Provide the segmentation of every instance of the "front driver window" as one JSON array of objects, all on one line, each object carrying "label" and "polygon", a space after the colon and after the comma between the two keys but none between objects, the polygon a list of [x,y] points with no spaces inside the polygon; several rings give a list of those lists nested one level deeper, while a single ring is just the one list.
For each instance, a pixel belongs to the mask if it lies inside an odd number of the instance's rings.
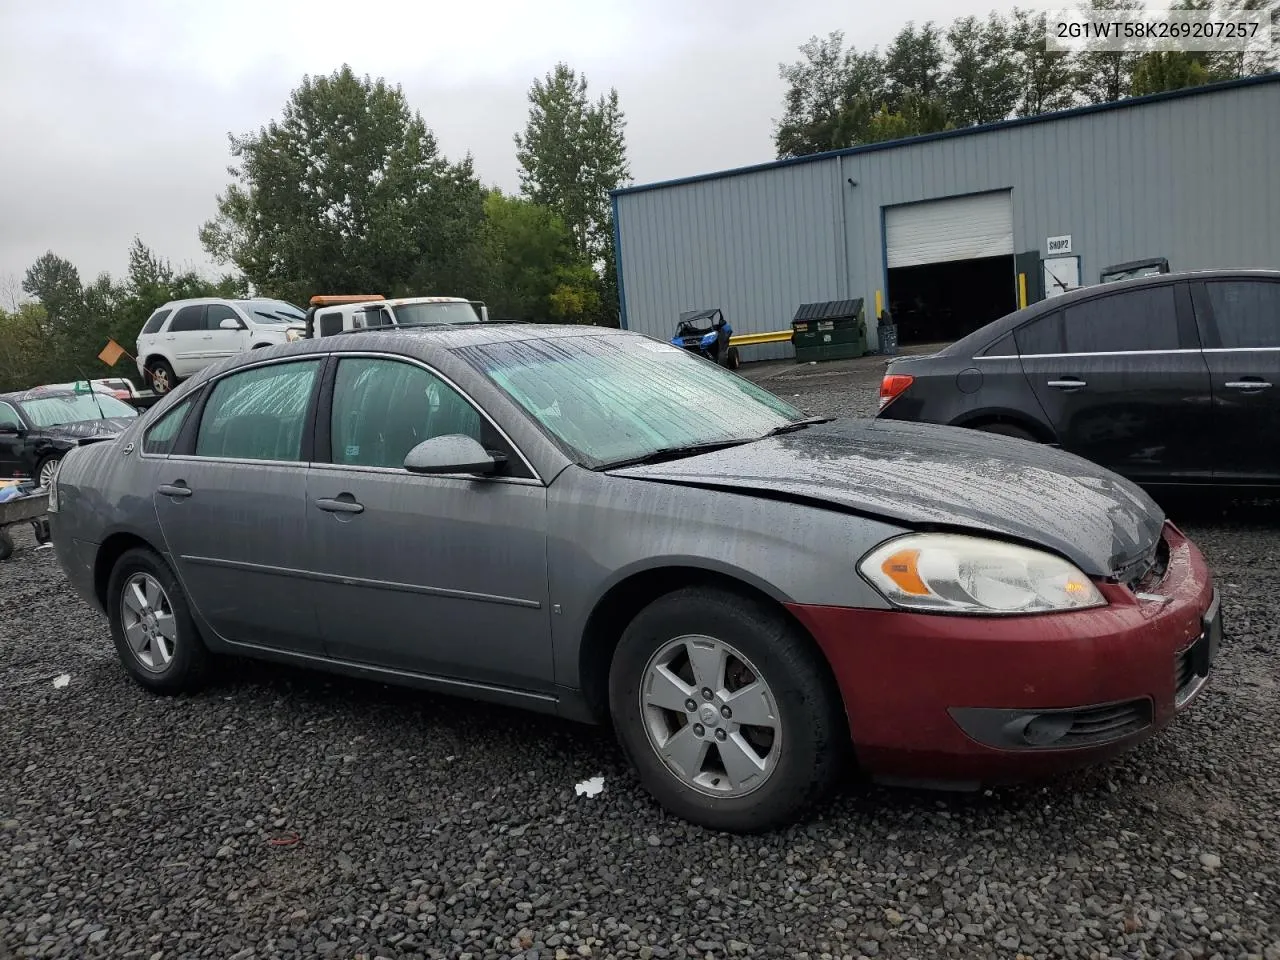
[{"label": "front driver window", "polygon": [[0,426],[8,426],[19,428],[23,425],[15,409],[6,403],[0,403]]},{"label": "front driver window", "polygon": [[331,432],[331,457],[334,464],[400,468],[408,452],[421,441],[444,435],[463,434],[483,443],[483,421],[477,411],[453,388],[423,368],[410,363],[376,358],[348,358],[340,361],[333,389]]},{"label": "front driver window", "polygon": [[195,449],[195,456],[276,461],[298,461],[301,457],[301,444],[311,395],[321,361],[315,359],[255,367],[223,378],[214,386],[201,418]]}]

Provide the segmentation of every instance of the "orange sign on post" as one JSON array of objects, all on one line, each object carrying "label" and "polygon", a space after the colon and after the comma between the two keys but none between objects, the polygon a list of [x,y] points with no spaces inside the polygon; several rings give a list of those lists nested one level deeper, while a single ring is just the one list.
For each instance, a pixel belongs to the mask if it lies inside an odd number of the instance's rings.
[{"label": "orange sign on post", "polygon": [[99,359],[109,366],[113,366],[119,361],[122,356],[128,355],[126,351],[117,343],[113,339],[109,339],[107,344],[98,355]]}]

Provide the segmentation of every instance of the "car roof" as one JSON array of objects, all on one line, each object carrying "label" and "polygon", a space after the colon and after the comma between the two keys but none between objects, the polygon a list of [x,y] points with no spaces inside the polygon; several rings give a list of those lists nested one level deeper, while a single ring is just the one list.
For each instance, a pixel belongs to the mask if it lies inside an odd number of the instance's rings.
[{"label": "car roof", "polygon": [[1061,295],[1036,302],[993,321],[939,351],[940,356],[972,355],[975,351],[988,345],[1022,324],[1043,314],[1051,313],[1082,301],[1117,292],[1165,285],[1187,280],[1240,279],[1263,279],[1280,281],[1280,270],[1264,269],[1230,269],[1216,268],[1155,274],[1081,287]]},{"label": "car roof", "polygon": [[0,401],[15,402],[20,403],[28,401],[57,397],[79,396],[70,386],[54,385],[42,385],[23,390],[0,394]]}]

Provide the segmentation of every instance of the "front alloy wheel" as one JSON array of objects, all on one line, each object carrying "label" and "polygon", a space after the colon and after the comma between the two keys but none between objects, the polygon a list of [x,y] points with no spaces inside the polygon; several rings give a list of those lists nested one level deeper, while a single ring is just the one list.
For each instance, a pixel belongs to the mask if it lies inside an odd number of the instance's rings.
[{"label": "front alloy wheel", "polygon": [[640,699],[650,745],[676,777],[689,787],[712,797],[741,797],[762,786],[775,771],[782,748],[782,727],[774,694],[751,662],[729,643],[704,636],[686,636],[672,640],[655,652],[646,666]]},{"label": "front alloy wheel", "polygon": [[639,612],[622,634],[610,665],[609,706],[615,732],[643,785],[669,812],[711,829],[746,833],[770,829],[792,821],[831,787],[850,746],[842,703],[828,665],[813,641],[782,609],[759,597],[718,586],[691,586],[660,596]]},{"label": "front alloy wheel", "polygon": [[40,465],[38,472],[38,483],[41,488],[48,490],[58,470],[60,463],[60,458],[52,457],[43,461]]}]

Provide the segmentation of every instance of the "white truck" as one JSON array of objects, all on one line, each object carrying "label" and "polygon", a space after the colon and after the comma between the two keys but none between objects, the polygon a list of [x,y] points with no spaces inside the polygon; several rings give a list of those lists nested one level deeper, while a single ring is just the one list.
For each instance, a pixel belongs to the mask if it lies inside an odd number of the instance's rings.
[{"label": "white truck", "polygon": [[488,320],[487,306],[482,302],[447,296],[410,297],[388,299],[375,295],[349,295],[327,296],[312,296],[304,322],[290,325],[286,334],[289,340],[310,339],[354,330],[441,324],[484,322]]}]

